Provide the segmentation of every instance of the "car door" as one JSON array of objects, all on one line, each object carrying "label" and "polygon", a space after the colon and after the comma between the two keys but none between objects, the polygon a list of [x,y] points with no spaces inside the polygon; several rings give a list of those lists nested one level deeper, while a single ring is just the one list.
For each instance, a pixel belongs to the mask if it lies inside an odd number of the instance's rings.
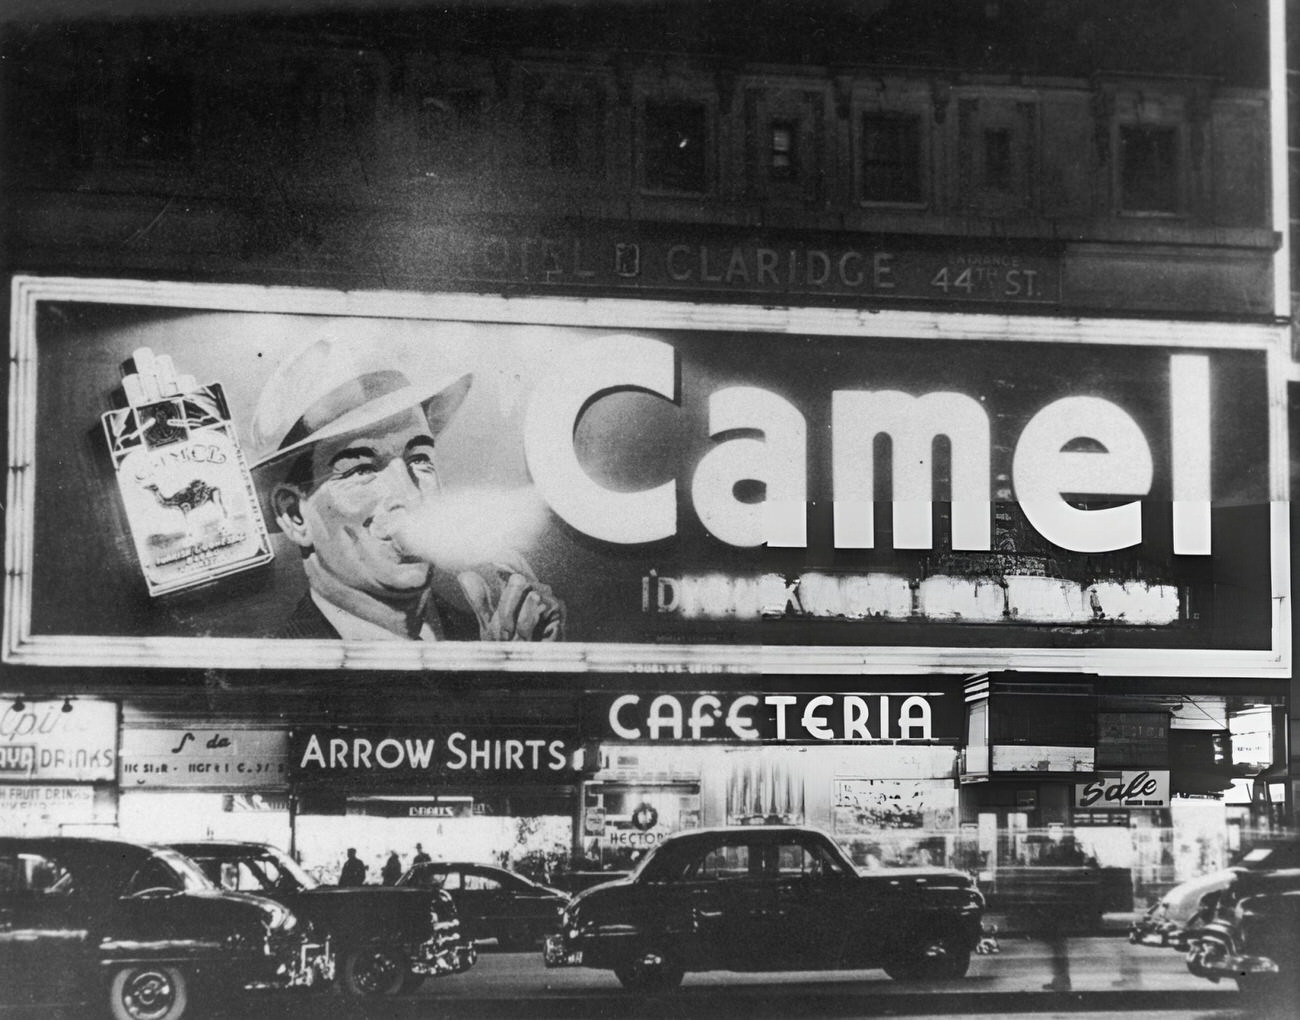
[{"label": "car door", "polygon": [[478,929],[482,932],[478,937],[491,937],[500,938],[509,933],[512,920],[509,898],[500,880],[485,869],[468,867],[459,871],[459,891],[453,893],[457,903],[458,911],[463,915],[468,914],[476,919]]},{"label": "car door", "polygon": [[779,950],[780,933],[775,926],[776,889],[767,869],[767,846],[742,834],[728,834],[709,847],[681,884],[681,895],[688,905],[701,951],[709,961],[709,966],[739,970],[771,970]]},{"label": "car door", "polygon": [[75,872],[54,853],[20,852],[0,854],[0,973],[6,976],[0,983],[0,1001],[11,1004],[74,1002],[83,997],[91,968],[88,961],[89,891],[77,882]]},{"label": "car door", "polygon": [[789,969],[821,969],[838,967],[843,959],[846,943],[858,920],[851,915],[859,898],[852,895],[854,876],[848,870],[845,862],[829,852],[825,846],[804,834],[797,833],[775,842],[768,863],[773,868],[772,883],[775,893],[770,915],[774,928],[782,933],[781,939],[772,946],[773,963]]}]

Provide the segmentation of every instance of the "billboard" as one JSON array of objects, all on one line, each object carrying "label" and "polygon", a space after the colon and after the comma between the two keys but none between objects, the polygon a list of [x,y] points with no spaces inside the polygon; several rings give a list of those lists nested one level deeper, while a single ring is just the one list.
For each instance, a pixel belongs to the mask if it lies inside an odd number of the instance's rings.
[{"label": "billboard", "polygon": [[1265,325],[689,304],[636,300],[443,295],[21,277],[14,281],[4,658],[13,663],[227,668],[836,673],[1047,669],[1161,675],[1285,676],[1289,658],[1284,402],[1286,330]]}]

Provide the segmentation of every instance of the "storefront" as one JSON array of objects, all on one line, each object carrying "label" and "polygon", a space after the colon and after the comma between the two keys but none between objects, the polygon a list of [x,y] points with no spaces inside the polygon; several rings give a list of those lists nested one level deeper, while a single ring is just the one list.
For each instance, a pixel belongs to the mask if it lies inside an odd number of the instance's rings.
[{"label": "storefront", "polygon": [[988,869],[1052,863],[1091,864],[1127,872],[1138,903],[1176,882],[1226,866],[1236,849],[1281,822],[1270,798],[1282,791],[1267,775],[1284,765],[1285,683],[1239,683],[1239,694],[1224,695],[1219,681],[991,673],[974,677],[965,683],[967,744],[962,779],[962,823],[979,836],[981,862]]},{"label": "storefront", "polygon": [[120,777],[119,828],[125,838],[147,842],[213,839],[263,841],[283,848],[291,844],[293,826],[288,783],[288,733],[286,729],[242,723],[149,727],[128,717],[123,726]]},{"label": "storefront", "polygon": [[953,679],[933,677],[920,684],[874,682],[856,685],[853,692],[809,693],[788,676],[785,689],[589,693],[584,703],[584,732],[599,741],[600,769],[583,787],[582,853],[592,866],[623,867],[674,831],[701,826],[761,824],[812,824],[832,833],[862,862],[947,861],[956,831],[958,745],[961,725],[959,686]]},{"label": "storefront", "polygon": [[333,881],[348,848],[355,848],[375,882],[387,857],[395,851],[404,865],[409,865],[417,844],[435,859],[504,864],[532,870],[570,855],[581,780],[589,771],[575,725],[402,725],[397,723],[381,727],[298,726],[290,733],[289,774],[295,807],[293,849],[303,863],[327,881]]},{"label": "storefront", "polygon": [[81,834],[110,831],[117,818],[118,705],[114,702],[83,699],[28,700],[14,695],[0,703],[0,834],[25,835]]}]

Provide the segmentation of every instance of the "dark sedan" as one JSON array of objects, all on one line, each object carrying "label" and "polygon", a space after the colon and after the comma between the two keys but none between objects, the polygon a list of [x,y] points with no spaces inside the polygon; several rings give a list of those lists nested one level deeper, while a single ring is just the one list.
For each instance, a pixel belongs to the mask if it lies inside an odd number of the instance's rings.
[{"label": "dark sedan", "polygon": [[220,891],[189,861],[177,853],[113,840],[51,837],[47,838],[0,838],[0,1002],[12,1005],[45,1005],[86,1001],[106,1006],[115,1020],[178,1020],[207,999],[235,990],[327,984],[334,969],[328,945],[309,937],[309,929],[286,907],[269,899]]},{"label": "dark sedan", "polygon": [[172,845],[174,849],[195,861],[211,879],[225,888],[256,892],[285,904],[333,938],[339,985],[349,994],[358,996],[391,995],[415,989],[427,976],[441,977],[467,970],[477,959],[473,943],[462,935],[452,898],[437,891],[373,886],[341,887],[320,885],[288,855],[269,845],[239,842],[198,842]]},{"label": "dark sedan", "polygon": [[861,875],[840,846],[819,830],[792,826],[747,826],[725,829],[684,831],[669,837],[649,852],[629,878],[588,889],[574,897],[562,913],[560,930],[547,938],[543,961],[549,966],[581,966],[609,969],[630,991],[663,991],[678,985],[685,972],[710,970],[761,971],[883,968],[896,979],[951,979],[964,976],[980,936],[984,901],[969,874],[942,868],[884,869]]},{"label": "dark sedan", "polygon": [[509,950],[525,950],[539,944],[546,935],[555,930],[560,911],[568,901],[568,895],[556,889],[541,885],[507,869],[485,864],[454,862],[429,862],[410,868],[399,880],[398,885],[427,889],[440,889],[450,894],[455,902],[463,929],[473,939],[495,939],[502,948]]}]

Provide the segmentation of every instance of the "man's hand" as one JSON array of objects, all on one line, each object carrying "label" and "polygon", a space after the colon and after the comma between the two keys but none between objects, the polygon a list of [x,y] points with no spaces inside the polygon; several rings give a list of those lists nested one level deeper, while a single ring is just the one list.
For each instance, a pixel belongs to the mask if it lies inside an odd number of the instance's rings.
[{"label": "man's hand", "polygon": [[480,639],[486,641],[555,641],[564,639],[565,606],[553,593],[550,587],[540,582],[525,559],[517,553],[512,553],[476,570],[466,570],[456,576],[479,623]]}]

